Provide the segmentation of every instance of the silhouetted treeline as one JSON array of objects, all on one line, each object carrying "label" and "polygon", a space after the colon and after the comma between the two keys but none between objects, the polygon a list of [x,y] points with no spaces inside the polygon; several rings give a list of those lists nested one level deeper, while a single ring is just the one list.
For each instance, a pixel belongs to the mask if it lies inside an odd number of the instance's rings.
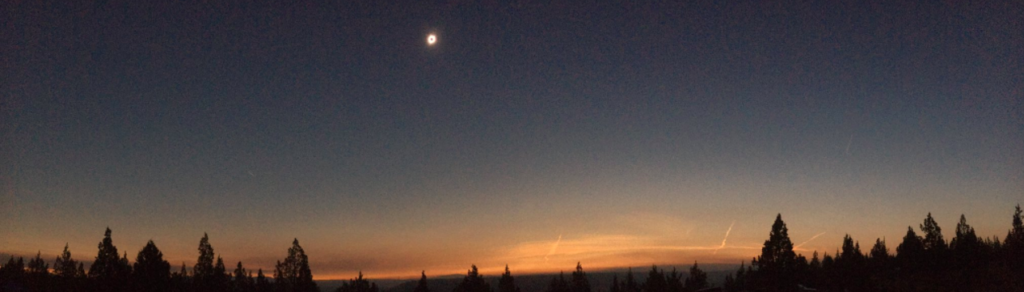
[{"label": "silhouetted treeline", "polygon": [[893,254],[883,239],[877,239],[867,253],[862,252],[861,245],[847,234],[844,239],[841,249],[832,254],[826,253],[821,257],[815,251],[810,260],[793,252],[793,245],[788,236],[788,230],[780,215],[776,218],[768,239],[764,244],[761,255],[753,259],[750,266],[742,264],[735,274],[727,276],[723,285],[724,291],[960,291],[1024,291],[1024,227],[1021,208],[1018,204],[1012,218],[1012,227],[1003,241],[996,238],[979,238],[964,216],[960,217],[952,239],[947,242],[943,237],[940,226],[929,213],[919,227],[921,236],[910,226]]},{"label": "silhouetted treeline", "polygon": [[180,270],[172,272],[170,263],[164,260],[161,252],[152,240],[136,256],[134,264],[130,264],[127,253],[120,254],[111,237],[111,231],[108,227],[98,247],[98,253],[87,273],[80,261],[75,261],[66,245],[61,255],[57,257],[51,271],[47,263],[39,254],[26,265],[23,258],[11,258],[0,269],[0,291],[101,291],[105,292],[138,291],[171,292],[179,291],[224,292],[254,291],[261,292],[319,292],[317,285],[312,279],[307,257],[296,239],[283,262],[279,261],[276,266],[273,279],[266,277],[261,269],[257,271],[255,276],[238,262],[233,273],[227,271],[222,258],[216,257],[207,235],[200,240],[198,261],[190,274],[183,263]]},{"label": "silhouetted treeline", "polygon": [[[760,255],[752,259],[750,266],[743,262],[735,273],[726,276],[721,290],[730,291],[1024,291],[1024,225],[1019,204],[1012,217],[1012,227],[1003,241],[996,238],[979,238],[964,216],[960,217],[952,239],[946,242],[939,225],[929,213],[919,227],[921,236],[911,226],[892,254],[884,239],[876,239],[873,246],[865,253],[858,242],[846,235],[840,249],[831,254],[814,252],[810,259],[796,252],[780,213],[776,218]],[[91,266],[86,270],[82,262],[74,260],[67,246],[53,262],[52,268],[40,253],[26,263],[24,259],[12,257],[0,267],[0,291],[146,291],[169,292],[179,291],[224,292],[252,291],[263,292],[319,292],[308,264],[308,258],[296,238],[284,261],[277,261],[272,279],[260,269],[254,273],[238,262],[233,271],[228,272],[222,258],[216,256],[206,234],[200,239],[198,259],[190,274],[184,264],[174,272],[154,242],[150,240],[130,264],[127,253],[119,253],[111,238],[111,231],[107,229]],[[622,280],[615,276],[607,292],[684,292],[709,290],[707,275],[695,262],[685,276],[674,269],[668,273],[654,265],[642,282],[634,278],[631,268]],[[562,273],[552,278],[545,292],[588,292],[605,290],[593,289],[580,263],[569,277]],[[474,265],[452,292],[494,292]],[[335,292],[379,292],[377,285],[364,279],[361,271],[358,277],[344,283]],[[521,292],[507,266],[497,283],[497,292]],[[425,271],[413,289],[417,292],[430,292]]]}]

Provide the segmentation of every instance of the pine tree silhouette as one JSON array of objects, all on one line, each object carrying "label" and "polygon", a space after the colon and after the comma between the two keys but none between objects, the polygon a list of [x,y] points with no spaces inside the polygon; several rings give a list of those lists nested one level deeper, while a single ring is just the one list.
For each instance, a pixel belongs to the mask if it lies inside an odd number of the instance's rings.
[{"label": "pine tree silhouette", "polygon": [[170,264],[163,259],[163,254],[151,239],[147,244],[138,254],[133,269],[132,280],[133,286],[136,291],[167,291],[169,286],[170,276]]},{"label": "pine tree silhouette", "polygon": [[948,247],[941,233],[941,229],[937,223],[933,218],[930,212],[929,212],[925,220],[921,225],[920,228],[924,235],[922,242],[925,250],[931,254],[936,254],[944,252]]},{"label": "pine tree silhouette", "polygon": [[897,258],[906,269],[919,263],[923,256],[924,250],[924,246],[919,236],[918,237],[913,228],[908,226],[908,230],[901,243],[897,248]]},{"label": "pine tree silhouette", "polygon": [[685,287],[686,291],[695,291],[703,289],[708,287],[709,285],[707,278],[707,274],[702,270],[698,266],[697,262],[694,262],[694,264],[689,270],[689,275],[685,281]]},{"label": "pine tree silhouette", "polygon": [[[1003,258],[1002,262],[1005,270],[1011,271],[1004,274],[1013,274],[1020,275],[1020,271],[1024,271],[1024,215],[1019,204],[1016,205],[1014,214],[1012,218],[1012,227],[1004,240],[1003,251],[999,254]],[[1024,291],[1024,279],[1021,277],[1007,277],[1008,286]]]},{"label": "pine tree silhouette", "polygon": [[36,257],[30,260],[27,266],[28,273],[33,274],[48,274],[48,270],[49,266],[41,257],[41,251],[38,251]]},{"label": "pine tree silhouette", "polygon": [[97,286],[97,289],[107,291],[122,291],[126,289],[126,285],[130,274],[130,266],[128,266],[126,256],[123,260],[119,257],[117,249],[112,242],[111,231],[108,227],[105,232],[104,238],[98,245],[98,253],[89,271],[89,276]]},{"label": "pine tree silhouette", "polygon": [[282,262],[278,262],[275,272],[275,284],[280,287],[288,291],[303,292],[309,291],[314,292],[320,290],[312,278],[312,274],[308,262],[308,258],[296,237],[293,241],[293,245],[288,251],[288,257]]},{"label": "pine tree silhouette", "polygon": [[668,291],[673,292],[681,292],[686,291],[685,289],[684,282],[685,280],[680,272],[677,271],[675,267],[673,267],[671,272],[666,275],[666,279]]},{"label": "pine tree silhouette", "polygon": [[372,283],[363,278],[362,272],[360,271],[357,278],[353,279],[346,283],[342,283],[344,284],[335,291],[339,292],[378,292],[379,290],[374,282]]},{"label": "pine tree silhouette", "polygon": [[646,292],[668,292],[668,284],[665,277],[664,273],[657,268],[659,267],[652,265],[642,289]]},{"label": "pine tree silhouette", "polygon": [[503,273],[500,279],[499,278],[498,292],[520,292],[520,289],[516,285],[513,277],[510,272],[508,265],[506,265],[504,275]]},{"label": "pine tree silhouette", "polygon": [[241,261],[239,261],[236,266],[236,268],[233,272],[233,276],[231,282],[232,291],[250,291],[253,289],[251,276],[249,274],[243,266]]},{"label": "pine tree silhouette", "polygon": [[472,265],[470,270],[468,270],[467,275],[463,279],[453,290],[453,292],[490,292],[491,288],[489,284],[487,284],[481,275],[480,275],[476,266]]},{"label": "pine tree silhouette", "polygon": [[[430,292],[430,290],[428,287],[427,278],[425,274],[425,271],[421,271],[421,277],[417,284],[417,285],[414,290],[414,292]],[[507,265],[506,267],[506,272],[507,270]],[[519,291],[514,291],[517,292]]]},{"label": "pine tree silhouette", "polygon": [[796,256],[793,250],[793,245],[788,235],[788,229],[781,218],[781,214],[778,214],[772,226],[772,229],[769,235],[769,239],[765,241],[761,255],[757,257],[753,264],[757,267],[756,280],[760,285],[769,291],[792,291],[796,289],[794,270]]},{"label": "pine tree silhouette", "polygon": [[256,281],[255,286],[255,291],[260,292],[270,292],[273,288],[270,282],[263,273],[262,269],[258,269]]},{"label": "pine tree silhouette", "polygon": [[208,234],[204,233],[204,235],[201,239],[198,248],[199,256],[192,272],[195,290],[203,292],[210,291],[214,291],[216,284],[214,265],[215,256],[213,247],[209,242]]},{"label": "pine tree silhouette", "polygon": [[9,290],[18,290],[23,289],[25,282],[25,267],[23,258],[19,257],[16,262],[13,255],[12,255],[7,263],[0,268],[0,289]]},{"label": "pine tree silhouette", "polygon": [[73,260],[67,244],[66,244],[63,251],[61,255],[56,258],[54,265],[54,274],[60,277],[68,279],[73,278],[77,275],[77,268],[78,262]]},{"label": "pine tree silhouette", "polygon": [[564,272],[560,272],[559,277],[553,277],[546,291],[547,292],[571,292],[571,287],[568,281],[565,279]]},{"label": "pine tree silhouette", "polygon": [[636,280],[630,266],[627,270],[626,280],[622,283],[622,287],[619,291],[626,292],[637,292],[641,291],[640,284]]},{"label": "pine tree silhouette", "polygon": [[586,274],[583,270],[579,261],[575,270],[572,274],[571,291],[574,292],[591,292],[591,287],[587,278]]}]

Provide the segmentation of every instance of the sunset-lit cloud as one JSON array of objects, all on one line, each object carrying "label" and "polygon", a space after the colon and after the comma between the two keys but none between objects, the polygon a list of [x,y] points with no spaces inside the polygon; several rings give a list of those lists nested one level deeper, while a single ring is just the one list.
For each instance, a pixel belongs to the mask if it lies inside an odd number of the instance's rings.
[{"label": "sunset-lit cloud", "polygon": [[804,241],[794,246],[794,250],[800,250],[802,246],[812,241],[820,236],[825,234],[827,232],[823,232],[816,234],[807,240]]},{"label": "sunset-lit cloud", "polygon": [[726,246],[726,242],[731,231],[735,223],[735,221],[733,221],[728,228],[723,239],[721,244],[718,248],[714,250],[713,254],[717,254],[719,250],[725,247]]},{"label": "sunset-lit cloud", "polygon": [[730,246],[726,248],[719,245],[697,245],[671,244],[662,238],[630,235],[602,235],[586,235],[575,237],[562,237],[558,242],[558,253],[551,253],[552,243],[547,241],[524,242],[509,248],[499,260],[504,260],[521,270],[533,272],[547,272],[565,269],[579,261],[592,268],[603,268],[647,265],[654,263],[688,262],[698,258],[704,261],[713,260],[714,252],[720,250],[731,250],[732,252],[722,257],[731,260],[742,259],[760,249],[760,246]]},{"label": "sunset-lit cloud", "polygon": [[560,234],[557,239],[552,246],[551,249],[545,257],[544,256],[545,261],[547,261],[551,255],[555,253],[562,238],[562,235]]}]

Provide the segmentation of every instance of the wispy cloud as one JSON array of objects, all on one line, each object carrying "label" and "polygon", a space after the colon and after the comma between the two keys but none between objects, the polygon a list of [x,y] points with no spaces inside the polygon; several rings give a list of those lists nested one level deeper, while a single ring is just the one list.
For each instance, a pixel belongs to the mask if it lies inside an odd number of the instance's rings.
[{"label": "wispy cloud", "polygon": [[561,233],[558,238],[554,244],[553,244],[551,249],[548,253],[544,258],[544,259],[546,263],[549,259],[549,257],[555,253],[561,240],[562,237]]},{"label": "wispy cloud", "polygon": [[800,248],[804,245],[815,239],[820,236],[826,233],[827,232],[822,232],[813,236],[809,239],[793,247],[796,249]]},{"label": "wispy cloud", "polygon": [[727,230],[720,246],[714,250],[713,255],[716,255],[719,250],[725,247],[728,237],[735,223],[735,221],[733,221],[730,225]]}]

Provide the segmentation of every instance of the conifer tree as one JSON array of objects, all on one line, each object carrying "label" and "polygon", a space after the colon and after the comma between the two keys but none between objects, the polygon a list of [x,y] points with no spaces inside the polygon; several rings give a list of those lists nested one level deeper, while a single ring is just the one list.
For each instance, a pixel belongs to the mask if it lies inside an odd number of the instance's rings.
[{"label": "conifer tree", "polygon": [[162,252],[156,247],[154,242],[151,239],[144,248],[138,253],[133,271],[133,283],[136,291],[166,291],[169,285],[170,275],[170,264],[164,260]]},{"label": "conifer tree", "polygon": [[516,285],[513,277],[510,272],[508,265],[506,265],[504,275],[503,273],[500,279],[499,278],[498,292],[520,292],[520,289]]},{"label": "conifer tree", "polygon": [[884,241],[880,238],[876,238],[876,242],[870,251],[869,255],[871,259],[879,261],[885,261],[891,257]]},{"label": "conifer tree", "polygon": [[908,230],[901,243],[897,248],[896,258],[907,266],[920,260],[923,255],[924,249],[923,243],[921,241],[920,237],[918,237],[913,228],[908,226]]},{"label": "conifer tree", "polygon": [[684,281],[685,281],[681,273],[677,271],[675,267],[673,267],[671,272],[666,275],[667,288],[669,292],[681,292],[685,291]]},{"label": "conifer tree", "polygon": [[648,292],[668,292],[668,284],[662,271],[660,271],[656,265],[652,265],[652,267],[648,274],[647,278],[643,286],[643,291]]},{"label": "conifer tree", "polygon": [[559,277],[553,277],[546,291],[547,292],[571,292],[571,287],[569,283],[564,276],[564,272],[560,272]]},{"label": "conifer tree", "polygon": [[793,245],[788,235],[788,229],[781,218],[781,214],[778,214],[772,226],[772,229],[769,235],[769,239],[765,241],[761,255],[756,258],[754,265],[757,266],[757,279],[768,291],[791,291],[796,289],[796,285],[794,275],[795,260],[796,256],[793,250]]},{"label": "conifer tree", "polygon": [[232,290],[241,292],[242,291],[251,291],[252,289],[251,277],[248,272],[244,268],[241,261],[239,261],[233,273],[232,282]]},{"label": "conifer tree", "polygon": [[13,255],[12,255],[7,263],[0,268],[0,288],[10,285],[22,285],[25,277],[25,265],[22,257],[19,257],[16,262]]},{"label": "conifer tree", "polygon": [[483,277],[480,275],[476,266],[472,265],[470,270],[467,271],[467,275],[463,279],[453,290],[453,292],[490,292],[491,288],[489,284],[487,284]]},{"label": "conifer tree", "polygon": [[930,212],[929,212],[925,220],[921,225],[920,228],[924,234],[922,241],[923,246],[925,251],[928,251],[932,253],[938,253],[943,252],[947,249],[947,245],[941,233],[941,229],[933,218]]},{"label": "conifer tree", "polygon": [[956,228],[955,237],[951,240],[950,245],[955,254],[955,258],[958,262],[957,264],[962,266],[973,260],[978,259],[981,255],[979,254],[982,243],[978,238],[973,227],[967,224],[965,216],[962,214]]},{"label": "conifer tree", "polygon": [[89,277],[93,279],[99,290],[112,291],[120,291],[125,290],[130,274],[130,267],[127,262],[126,253],[124,258],[119,257],[117,249],[112,242],[111,231],[108,227],[105,232],[104,238],[98,245],[98,253],[89,271]]},{"label": "conifer tree", "polygon": [[255,286],[255,291],[260,292],[268,292],[272,290],[272,286],[270,282],[266,277],[262,271],[262,269],[258,269]]},{"label": "conifer tree", "polygon": [[67,244],[66,244],[63,251],[61,255],[56,258],[54,265],[54,274],[60,277],[68,279],[76,277],[77,271],[77,267],[78,263],[74,260],[73,260]]},{"label": "conifer tree", "polygon": [[225,291],[229,290],[230,284],[230,276],[227,272],[222,258],[218,256],[214,268],[212,277],[210,278],[211,288],[215,291]]},{"label": "conifer tree", "polygon": [[637,292],[641,291],[640,284],[636,280],[630,266],[627,270],[626,280],[622,283],[622,287],[621,292]]},{"label": "conifer tree", "polygon": [[213,247],[209,242],[208,234],[204,233],[204,235],[201,239],[198,248],[199,256],[192,272],[193,281],[195,286],[198,291],[208,291],[213,289],[215,278],[214,264],[215,256]]},{"label": "conifer tree", "polygon": [[275,271],[275,279],[276,285],[290,291],[302,292],[311,291],[320,291],[313,279],[311,271],[309,267],[308,258],[296,237],[293,241],[293,245],[288,251],[288,255],[283,262],[278,262]]},{"label": "conifer tree", "polygon": [[707,278],[707,274],[699,268],[696,261],[689,271],[689,275],[685,281],[685,287],[686,291],[695,291],[706,288],[710,285],[709,284]]},{"label": "conifer tree", "polygon": [[30,260],[27,266],[28,273],[33,274],[48,274],[49,265],[41,258],[41,251],[38,251],[36,257]]},{"label": "conifer tree", "polygon": [[587,278],[586,274],[583,270],[579,261],[575,270],[572,274],[571,291],[574,292],[591,292],[591,287]]},{"label": "conifer tree", "polygon": [[[1004,257],[1003,261],[1008,268],[1015,271],[1020,271],[1024,270],[1024,215],[1019,204],[1015,208],[1015,212],[1012,218],[1012,227],[1005,238],[1005,242],[1003,246],[1004,252],[1003,251]],[[1024,290],[1024,280],[1019,280],[1017,282],[1022,290]]]},{"label": "conifer tree", "polygon": [[339,292],[378,292],[379,290],[376,285],[363,278],[362,272],[360,271],[357,278],[353,279],[346,283],[342,283],[344,284],[335,291]]},{"label": "conifer tree", "polygon": [[[428,285],[427,278],[425,274],[425,271],[421,271],[421,277],[416,286],[413,292],[430,292]],[[506,272],[508,270],[506,265]],[[518,290],[517,290],[513,292],[518,292]]]}]

